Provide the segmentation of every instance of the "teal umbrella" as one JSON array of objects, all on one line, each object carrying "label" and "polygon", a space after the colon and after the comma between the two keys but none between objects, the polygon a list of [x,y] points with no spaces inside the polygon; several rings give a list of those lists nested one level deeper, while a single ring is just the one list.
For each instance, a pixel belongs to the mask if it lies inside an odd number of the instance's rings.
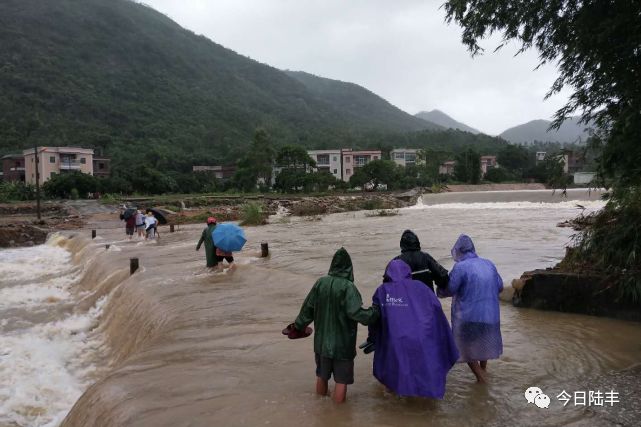
[{"label": "teal umbrella", "polygon": [[243,229],[237,225],[232,223],[225,223],[217,225],[212,234],[215,246],[225,252],[235,252],[240,251],[246,242],[245,234]]}]

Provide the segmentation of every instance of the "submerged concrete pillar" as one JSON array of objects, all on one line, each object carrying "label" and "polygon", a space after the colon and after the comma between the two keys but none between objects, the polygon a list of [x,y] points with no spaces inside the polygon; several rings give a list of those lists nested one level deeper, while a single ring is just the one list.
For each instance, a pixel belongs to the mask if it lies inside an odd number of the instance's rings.
[{"label": "submerged concrete pillar", "polygon": [[130,258],[130,275],[132,275],[138,270],[139,266],[139,259],[137,258]]}]

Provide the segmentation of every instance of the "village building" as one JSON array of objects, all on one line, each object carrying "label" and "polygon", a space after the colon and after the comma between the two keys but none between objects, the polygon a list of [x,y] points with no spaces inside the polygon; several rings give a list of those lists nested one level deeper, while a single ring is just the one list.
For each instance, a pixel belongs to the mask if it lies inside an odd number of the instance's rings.
[{"label": "village building", "polygon": [[316,170],[322,172],[327,172],[333,175],[336,179],[341,180],[342,178],[341,155],[341,150],[338,149],[328,150],[311,150],[307,151],[309,157],[315,161],[316,165]]},{"label": "village building", "polygon": [[419,162],[418,155],[418,149],[397,148],[391,151],[390,154],[390,159],[398,165],[405,167],[406,166],[415,165]]},{"label": "village building", "polygon": [[382,157],[382,152],[379,150],[363,150],[341,149],[342,159],[342,166],[343,172],[342,177],[343,181],[348,182],[355,173],[357,169],[362,167],[371,161],[376,160],[380,160]]},{"label": "village building", "polygon": [[233,177],[237,169],[236,165],[214,165],[212,166],[193,166],[192,169],[193,172],[212,172],[215,178],[222,181],[227,181]]},{"label": "village building", "polygon": [[2,157],[2,162],[1,179],[5,181],[18,181],[25,182],[25,160],[24,155],[20,154],[9,154]]},{"label": "village building", "polygon": [[[93,175],[93,158],[94,150],[90,149],[75,147],[38,147],[37,156],[38,160],[40,184],[42,184],[54,176],[58,174],[77,172]],[[25,181],[29,184],[36,184],[36,152],[32,149],[23,151],[25,162]]]},{"label": "village building", "polygon": [[480,165],[483,177],[487,174],[488,170],[494,168],[498,168],[499,166],[497,162],[497,156],[481,156],[480,161]]}]

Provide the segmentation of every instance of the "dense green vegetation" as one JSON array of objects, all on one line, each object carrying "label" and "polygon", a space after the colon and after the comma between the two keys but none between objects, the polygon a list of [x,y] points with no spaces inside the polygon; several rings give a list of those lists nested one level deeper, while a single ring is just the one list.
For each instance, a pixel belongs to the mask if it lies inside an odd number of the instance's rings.
[{"label": "dense green vegetation", "polygon": [[[0,120],[0,153],[26,147],[37,141],[41,145],[75,145],[99,148],[113,157],[116,171],[142,163],[158,170],[188,171],[193,164],[216,164],[234,161],[247,148],[256,127],[263,127],[278,141],[311,147],[331,142],[339,145],[354,135],[371,131],[412,131],[431,126],[392,106],[382,99],[359,86],[326,80],[327,96],[281,71],[249,59],[182,28],[165,16],[143,5],[126,0],[43,1],[33,0],[8,0],[0,3],[0,65],[0,109],[4,112]],[[350,97],[353,108],[342,103],[344,97]],[[309,75],[305,81],[319,79]]]},{"label": "dense green vegetation", "polygon": [[[127,0],[59,0],[47,2],[36,0],[7,0],[0,3],[0,108],[0,155],[35,145],[68,145],[95,148],[97,152],[112,157],[113,179],[108,182],[109,192],[144,193],[218,191],[226,188],[215,181],[206,182],[190,173],[192,165],[233,164],[240,160],[241,172],[232,185],[246,191],[254,190],[254,177],[247,166],[255,160],[248,156],[256,130],[261,129],[270,136],[275,150],[284,145],[296,145],[308,148],[380,148],[387,152],[394,147],[449,147],[454,152],[472,144],[482,154],[497,152],[505,143],[499,139],[450,130],[428,131],[439,127],[405,113],[369,91],[354,84],[326,79],[299,72],[284,72],[254,61],[182,28],[165,16],[146,6]],[[264,170],[257,174],[266,179],[271,172]]]},{"label": "dense green vegetation", "polygon": [[266,223],[266,214],[264,213],[263,206],[258,203],[250,202],[245,204],[241,208],[241,225],[261,225]]},{"label": "dense green vegetation", "polygon": [[34,200],[36,196],[36,190],[34,186],[26,184],[22,182],[8,182],[0,181],[0,202],[21,201]]},{"label": "dense green vegetation", "polygon": [[459,153],[456,157],[456,162],[454,170],[454,175],[457,180],[465,183],[478,184],[481,178],[481,173],[480,166],[481,168],[480,156],[476,151],[470,148]]},{"label": "dense green vegetation", "polygon": [[599,154],[597,166],[602,183],[610,189],[606,208],[591,219],[592,224],[578,235],[576,249],[570,257],[573,265],[580,270],[595,268],[610,275],[618,285],[621,299],[641,302],[641,181],[641,94],[639,83],[641,79],[641,20],[641,2],[625,0],[618,1],[598,0],[587,2],[564,0],[548,3],[543,8],[540,1],[498,2],[491,0],[448,0],[444,6],[449,21],[454,21],[463,27],[463,41],[474,55],[483,51],[478,43],[491,33],[501,33],[505,43],[512,41],[520,43],[522,50],[536,48],[543,63],[550,62],[558,64],[559,76],[550,90],[551,95],[567,87],[573,90],[568,103],[556,113],[555,125],[560,126],[571,114],[581,113],[581,122],[594,124],[596,131],[590,143]]},{"label": "dense green vegetation", "polygon": [[[329,188],[343,189],[348,185],[325,173],[310,173],[306,148],[379,148],[386,155],[394,147],[421,148],[426,165],[401,170],[390,163],[374,163],[353,179],[353,186],[384,182],[390,189],[437,185],[448,178],[439,176],[438,166],[472,147],[477,154],[499,154],[510,147],[502,139],[442,128],[401,111],[373,93],[355,84],[326,79],[301,72],[281,71],[242,56],[186,30],[156,11],[132,1],[64,0],[45,2],[34,0],[8,0],[0,3],[0,65],[0,109],[0,154],[35,145],[74,145],[95,148],[99,153],[113,157],[111,179],[98,179],[74,174],[57,176],[42,189],[47,197],[86,197],[91,193],[159,194],[270,190],[273,163],[284,169],[273,184],[276,191],[325,191]],[[230,182],[221,183],[208,173],[191,173],[191,166],[204,164],[237,164],[239,170]],[[34,197],[30,187],[6,186],[0,191],[4,199],[28,199]],[[506,165],[506,175],[494,173],[493,179],[526,179],[525,169]],[[460,182],[476,182],[478,178],[459,175]],[[547,177],[535,170],[536,179],[545,181]]]},{"label": "dense green vegetation", "polygon": [[398,131],[415,131],[427,129],[432,130],[443,130],[443,127],[431,122],[412,116],[392,105],[384,99],[362,87],[352,83],[339,81],[320,77],[304,72],[285,71],[286,74],[302,83],[312,95],[329,104],[346,120],[351,123],[368,122],[378,122],[377,128]]}]

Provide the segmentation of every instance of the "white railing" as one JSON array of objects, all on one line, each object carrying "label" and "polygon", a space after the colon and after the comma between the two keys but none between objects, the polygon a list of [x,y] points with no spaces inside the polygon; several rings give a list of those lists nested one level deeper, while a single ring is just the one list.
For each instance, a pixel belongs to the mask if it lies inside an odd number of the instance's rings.
[{"label": "white railing", "polygon": [[78,161],[72,160],[74,161],[62,161],[61,159],[60,164],[60,169],[63,170],[73,170],[80,169],[82,164]]}]

